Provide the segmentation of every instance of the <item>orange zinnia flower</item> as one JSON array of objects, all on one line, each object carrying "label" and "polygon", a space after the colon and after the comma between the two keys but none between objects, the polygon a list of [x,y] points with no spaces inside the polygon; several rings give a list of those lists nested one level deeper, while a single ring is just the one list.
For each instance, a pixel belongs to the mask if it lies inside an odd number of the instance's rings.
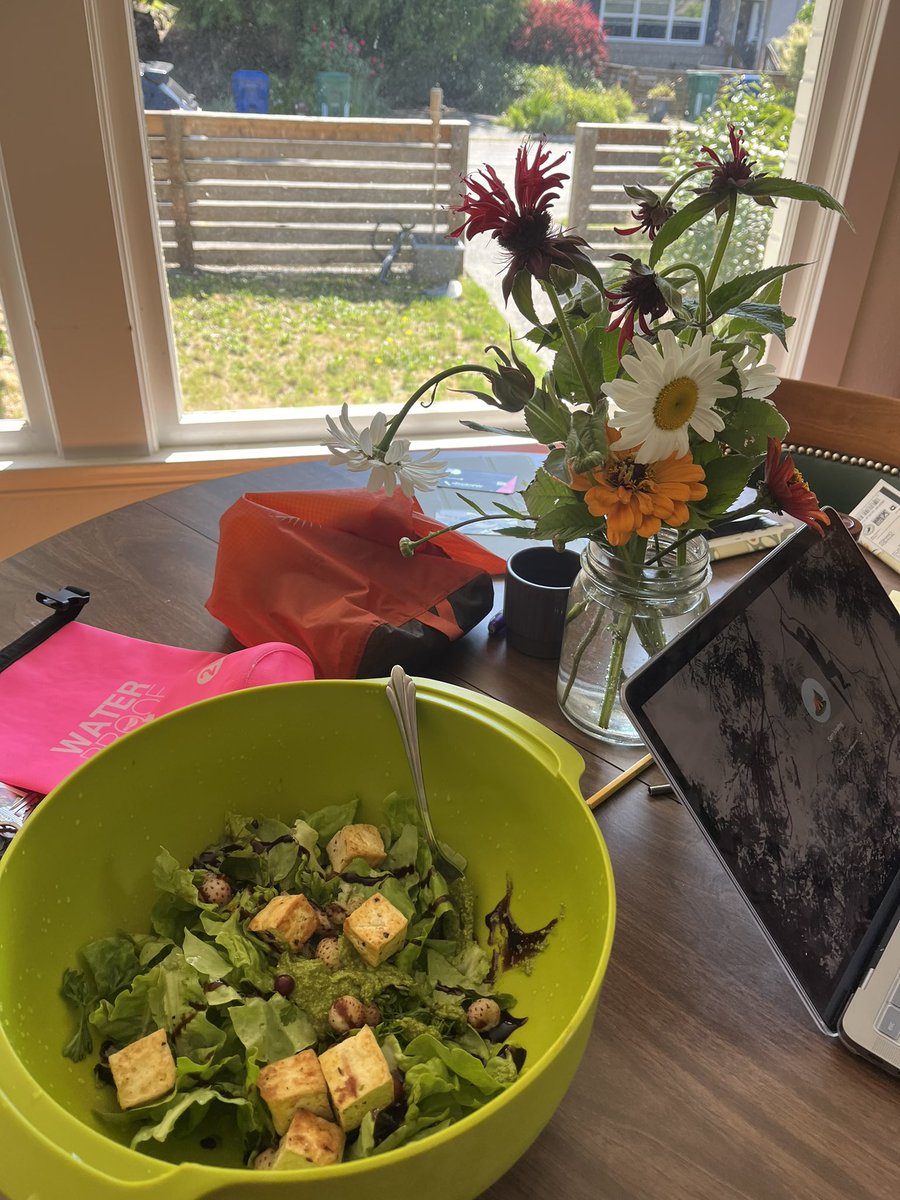
[{"label": "orange zinnia flower", "polygon": [[625,451],[611,452],[607,462],[593,472],[591,477],[574,476],[571,483],[574,490],[584,491],[585,503],[593,516],[606,516],[608,542],[614,546],[626,544],[634,532],[645,539],[657,534],[663,523],[673,527],[684,524],[690,518],[686,502],[701,499],[707,494],[703,468],[694,463],[690,452],[680,457],[674,454],[665,459],[645,464],[635,462],[636,447]]}]

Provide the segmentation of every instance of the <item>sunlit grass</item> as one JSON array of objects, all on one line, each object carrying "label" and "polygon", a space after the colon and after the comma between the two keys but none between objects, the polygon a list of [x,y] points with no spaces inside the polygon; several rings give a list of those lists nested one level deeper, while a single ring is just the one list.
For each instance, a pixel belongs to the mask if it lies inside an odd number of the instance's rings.
[{"label": "sunlit grass", "polygon": [[[477,283],[465,279],[460,300],[428,297],[417,287],[398,278],[382,284],[368,276],[204,276],[172,272],[169,282],[184,409],[188,412],[253,408],[401,402],[431,375],[458,362],[486,363],[484,348],[490,344],[508,345],[506,322]],[[484,380],[474,376],[462,378],[460,386],[484,387]],[[534,357],[517,345],[532,367],[538,366]]]}]

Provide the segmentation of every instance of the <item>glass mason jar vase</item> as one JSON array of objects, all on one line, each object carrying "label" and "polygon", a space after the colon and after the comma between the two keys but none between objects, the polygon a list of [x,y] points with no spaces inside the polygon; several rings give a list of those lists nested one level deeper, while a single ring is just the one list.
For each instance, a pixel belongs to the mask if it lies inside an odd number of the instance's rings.
[{"label": "glass mason jar vase", "polygon": [[620,688],[623,681],[694,620],[708,605],[707,587],[711,577],[707,539],[699,535],[672,550],[678,531],[664,528],[656,538],[638,542],[644,550],[644,561],[637,561],[629,546],[613,549],[591,542],[581,555],[581,569],[570,590],[556,695],[565,717],[577,727],[599,740],[621,745],[641,745],[641,739],[621,707]]}]

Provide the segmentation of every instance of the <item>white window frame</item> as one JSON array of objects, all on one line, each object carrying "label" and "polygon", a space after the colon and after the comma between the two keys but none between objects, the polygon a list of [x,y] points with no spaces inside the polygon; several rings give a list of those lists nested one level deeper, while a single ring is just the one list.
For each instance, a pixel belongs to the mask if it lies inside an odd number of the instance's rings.
[{"label": "white window frame", "polygon": [[[668,18],[644,17],[643,20],[666,20],[666,34],[660,37],[638,37],[637,30],[640,19],[640,0],[632,0],[633,5],[631,33],[627,36],[607,33],[607,40],[612,42],[646,44],[644,43],[683,45],[690,46],[705,45],[710,7],[710,0],[703,0],[703,14],[698,27],[700,36],[696,39],[673,38],[672,29],[676,21],[693,20],[697,18],[676,18],[674,11],[676,0],[669,0]],[[600,20],[605,22],[607,0],[601,0]],[[611,18],[622,20],[622,14],[612,13]]]},{"label": "white window frame", "polygon": [[[55,0],[30,0],[28,5],[8,5],[0,16],[0,31],[14,44],[18,20],[27,23],[31,35],[42,20],[50,28],[52,14],[79,12],[88,31],[91,62],[77,67],[94,71],[96,107],[89,114],[71,113],[73,121],[85,115],[102,128],[111,210],[91,212],[98,225],[114,223],[124,287],[115,322],[132,333],[135,382],[112,393],[97,385],[96,363],[77,363],[63,395],[53,397],[41,416],[40,381],[28,387],[29,428],[0,432],[23,466],[42,449],[48,462],[152,460],[220,452],[227,455],[262,447],[294,452],[301,447],[321,446],[325,433],[323,409],[177,416],[177,384],[166,294],[147,163],[142,106],[132,58],[131,10],[126,0],[87,0],[60,7]],[[856,151],[862,146],[871,157],[871,128],[864,145],[859,136],[874,47],[878,46],[890,0],[831,0],[828,34],[808,71],[814,99],[804,159],[819,165],[810,173],[800,167],[799,175],[823,184],[843,200],[854,172]],[[846,314],[846,294],[830,274],[832,248],[846,235],[833,215],[810,205],[785,204],[787,226],[781,232],[782,255],[790,261],[807,261],[819,254],[816,267],[789,275],[785,288],[787,308],[799,317],[791,337],[797,352],[781,370],[799,378],[805,360],[801,357],[818,327]],[[442,400],[426,411],[418,408],[403,426],[412,438],[431,444],[469,437],[458,424],[463,417],[490,422],[496,415],[481,404],[470,408]],[[25,302],[11,305],[10,326],[22,370],[24,336],[34,328],[25,291]],[[129,448],[113,440],[107,428],[113,405],[119,426],[128,421]],[[828,114],[836,102],[844,119],[837,140]],[[54,430],[75,428],[80,441],[72,446]],[[58,81],[35,77],[33,87],[53,86],[60,95]],[[38,321],[36,343],[55,335]],[[22,68],[37,71],[41,56],[36,53]],[[804,286],[804,302],[798,305],[790,288]],[[22,182],[22,171],[9,188],[14,199]],[[54,219],[66,221],[66,205],[59,204]],[[27,283],[29,263],[23,249],[22,274]],[[867,267],[858,251],[857,274]],[[853,212],[859,228],[866,216]],[[65,263],[59,264],[60,279],[65,280]],[[34,431],[34,442],[22,441]]]},{"label": "white window frame", "polygon": [[26,416],[21,419],[0,419],[0,459],[8,459],[10,455],[21,455],[58,452],[59,447],[39,342],[35,334],[35,325],[13,218],[2,152],[0,148],[0,296],[5,312],[8,335],[23,395],[27,397]]}]

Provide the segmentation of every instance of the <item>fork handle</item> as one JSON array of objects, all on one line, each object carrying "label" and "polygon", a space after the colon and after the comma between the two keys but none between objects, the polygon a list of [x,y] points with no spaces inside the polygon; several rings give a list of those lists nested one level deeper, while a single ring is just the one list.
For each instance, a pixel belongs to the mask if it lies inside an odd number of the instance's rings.
[{"label": "fork handle", "polygon": [[389,701],[398,724],[413,780],[417,800],[428,840],[433,847],[438,846],[430,816],[424,782],[417,726],[415,682],[398,663],[392,669],[389,683],[386,689]]}]

